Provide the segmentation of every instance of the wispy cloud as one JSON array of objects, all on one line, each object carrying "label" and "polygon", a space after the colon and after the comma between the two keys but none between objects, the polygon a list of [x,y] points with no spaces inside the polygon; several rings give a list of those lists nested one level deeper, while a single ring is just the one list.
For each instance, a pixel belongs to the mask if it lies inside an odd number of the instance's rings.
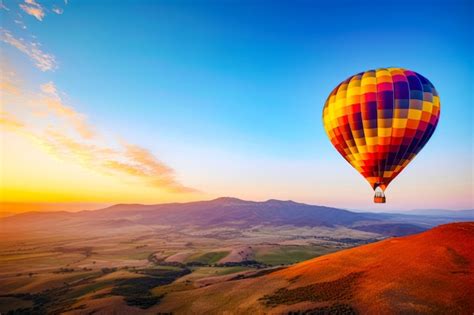
[{"label": "wispy cloud", "polygon": [[88,123],[86,121],[86,115],[79,113],[69,106],[65,105],[58,93],[56,86],[53,82],[49,82],[40,86],[44,94],[42,99],[42,103],[53,113],[59,117],[63,118],[68,121],[71,126],[79,133],[82,138],[89,139],[93,138],[95,134],[94,128]]},{"label": "wispy cloud", "polygon": [[37,20],[42,21],[45,15],[45,12],[42,6],[35,1],[33,0],[24,0],[25,3],[19,4],[20,8],[26,13],[32,16],[34,16]]},{"label": "wispy cloud", "polygon": [[19,93],[18,87],[14,84],[13,83],[6,80],[1,80],[0,83],[0,91],[6,92],[7,93],[14,94],[18,95]]},{"label": "wispy cloud", "polygon": [[123,145],[125,148],[125,153],[126,157],[138,164],[143,165],[147,169],[148,169],[150,173],[163,174],[171,174],[172,170],[161,162],[156,159],[149,151],[133,144],[123,143]]},{"label": "wispy cloud", "polygon": [[0,0],[0,9],[7,10],[5,11],[10,11],[10,10],[5,4],[3,0]]},{"label": "wispy cloud", "polygon": [[53,12],[59,15],[63,14],[64,10],[61,8],[57,7],[53,7],[52,10]]},{"label": "wispy cloud", "polygon": [[19,119],[11,114],[4,111],[0,111],[0,125],[7,129],[12,129],[14,130],[23,128],[26,126]]},{"label": "wispy cloud", "polygon": [[44,144],[56,155],[65,158],[73,158],[88,166],[105,158],[109,158],[114,155],[116,151],[105,146],[89,142],[85,142],[81,140],[67,135],[54,127],[49,127],[44,130],[41,138]]},{"label": "wispy cloud", "polygon": [[[35,0],[24,0],[24,2],[19,4],[19,6],[25,13],[34,17],[39,21],[43,21],[47,13],[48,12],[52,12],[56,14],[60,15],[64,13],[64,9],[57,5],[53,5],[52,7],[47,8],[43,6]],[[10,10],[0,0],[0,9],[4,9],[8,11]],[[27,28],[26,27],[21,20],[14,21],[23,28]],[[64,4],[67,5],[67,0]],[[18,14],[20,17],[22,15]]]},{"label": "wispy cloud", "polygon": [[[3,58],[5,59],[0,60],[0,91],[3,94],[20,95],[20,88],[18,80],[16,77],[16,73],[11,68],[11,66],[7,58]],[[3,99],[2,99],[0,104],[4,105],[3,104]]]},{"label": "wispy cloud", "polygon": [[[160,160],[150,151],[138,145],[122,141],[113,145],[107,145],[103,143],[103,137],[96,132],[91,131],[97,129],[87,121],[86,116],[64,103],[56,86],[52,81],[40,86],[40,93],[28,97],[30,102],[35,104],[35,108],[47,113],[50,123],[46,126],[35,126],[32,119],[22,116],[25,120],[20,120],[9,112],[4,111],[0,113],[0,125],[8,130],[17,132],[33,138],[52,154],[63,159],[73,160],[90,169],[112,176],[117,176],[122,180],[133,177],[144,185],[153,187],[173,193],[187,193],[196,192],[194,188],[187,187],[177,180],[175,171],[169,166]],[[32,108],[26,107],[29,112],[30,118],[35,115]]]},{"label": "wispy cloud", "polygon": [[21,38],[15,38],[10,31],[0,28],[0,40],[16,48],[28,56],[35,64],[41,71],[45,71],[54,70],[57,66],[55,58],[53,55],[43,52],[39,47],[39,43],[28,42]]},{"label": "wispy cloud", "polygon": [[58,94],[57,89],[55,85],[51,80],[50,82],[43,84],[40,87],[41,91],[42,91],[47,94],[58,97]]},{"label": "wispy cloud", "polygon": [[[175,177],[175,171],[167,165],[160,161],[147,149],[131,144],[124,143],[119,149],[115,149],[108,146],[95,143],[86,143],[83,141],[72,138],[57,130],[51,128],[46,131],[42,141],[49,151],[57,156],[68,159],[75,159],[81,164],[89,168],[94,169],[102,173],[123,178],[123,175],[131,176],[143,182],[143,184],[174,193],[187,193],[196,192],[195,189],[182,185]],[[130,155],[130,150],[136,151]]]},{"label": "wispy cloud", "polygon": [[28,14],[33,16],[40,21],[42,21],[45,15],[44,11],[42,8],[29,6],[22,4],[20,4],[20,7]]},{"label": "wispy cloud", "polygon": [[174,170],[159,160],[148,150],[133,144],[123,143],[121,144],[125,149],[125,157],[135,165],[139,165],[139,171],[142,172],[142,177],[146,178],[150,185],[159,187],[162,186],[166,186],[170,190],[176,192],[192,192],[197,190],[187,187],[185,187],[177,182],[175,178]]},{"label": "wispy cloud", "polygon": [[24,29],[27,29],[27,27],[22,20],[18,19],[16,19],[14,20],[15,24],[17,24],[20,28]]},{"label": "wispy cloud", "polygon": [[70,107],[66,105],[59,99],[52,97],[44,97],[43,100],[43,104],[45,104],[49,110],[59,117],[66,119],[76,130],[82,137],[86,139],[90,139],[94,137],[95,133],[91,125],[86,122],[86,116],[83,114],[77,112]]}]

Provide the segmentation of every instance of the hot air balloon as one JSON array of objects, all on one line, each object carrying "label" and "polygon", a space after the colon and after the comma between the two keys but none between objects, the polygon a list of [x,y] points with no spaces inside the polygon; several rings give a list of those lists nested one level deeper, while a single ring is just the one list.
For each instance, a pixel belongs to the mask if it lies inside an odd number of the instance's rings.
[{"label": "hot air balloon", "polygon": [[336,149],[369,183],[375,192],[374,203],[385,203],[385,190],[394,178],[407,166],[426,144],[432,135],[437,125],[440,114],[440,101],[437,91],[430,81],[416,72],[401,68],[380,68],[359,73],[350,77],[341,83],[331,92],[326,101],[323,111],[323,124],[329,139]]}]

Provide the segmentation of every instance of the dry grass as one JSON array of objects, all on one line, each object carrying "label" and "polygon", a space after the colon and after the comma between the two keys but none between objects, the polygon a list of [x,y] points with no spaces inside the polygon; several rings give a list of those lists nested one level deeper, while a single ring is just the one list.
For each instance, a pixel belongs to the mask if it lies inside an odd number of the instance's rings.
[{"label": "dry grass", "polygon": [[281,288],[272,294],[264,296],[261,300],[266,306],[274,307],[283,304],[289,305],[309,301],[313,302],[342,301],[351,299],[353,296],[354,286],[359,278],[363,276],[363,272],[355,272],[349,274],[334,281],[322,282],[292,289]]}]

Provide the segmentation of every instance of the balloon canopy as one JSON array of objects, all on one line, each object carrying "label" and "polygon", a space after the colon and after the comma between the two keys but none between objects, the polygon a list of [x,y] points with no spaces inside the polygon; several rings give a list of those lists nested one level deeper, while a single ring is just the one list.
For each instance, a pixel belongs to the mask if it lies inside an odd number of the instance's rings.
[{"label": "balloon canopy", "polygon": [[403,68],[380,68],[359,73],[350,77],[338,85],[331,93],[327,99],[323,110],[323,123],[327,134],[331,142],[339,153],[368,181],[375,192],[374,202],[379,203],[385,203],[384,191],[395,177],[401,172],[426,144],[432,135],[438,123],[440,112],[440,102],[438,94],[432,83],[420,74]]}]

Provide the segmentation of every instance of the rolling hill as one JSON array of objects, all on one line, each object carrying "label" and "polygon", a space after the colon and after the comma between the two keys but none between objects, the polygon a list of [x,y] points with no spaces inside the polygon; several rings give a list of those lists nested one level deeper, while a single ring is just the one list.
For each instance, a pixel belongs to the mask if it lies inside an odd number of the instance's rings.
[{"label": "rolling hill", "polygon": [[154,311],[182,314],[190,313],[215,314],[231,313],[246,314],[279,314],[293,312],[293,314],[471,314],[474,310],[474,222],[466,222],[443,225],[416,235],[389,239],[323,256],[297,264],[287,268],[262,275],[256,274],[226,281],[196,289],[168,293]]}]

